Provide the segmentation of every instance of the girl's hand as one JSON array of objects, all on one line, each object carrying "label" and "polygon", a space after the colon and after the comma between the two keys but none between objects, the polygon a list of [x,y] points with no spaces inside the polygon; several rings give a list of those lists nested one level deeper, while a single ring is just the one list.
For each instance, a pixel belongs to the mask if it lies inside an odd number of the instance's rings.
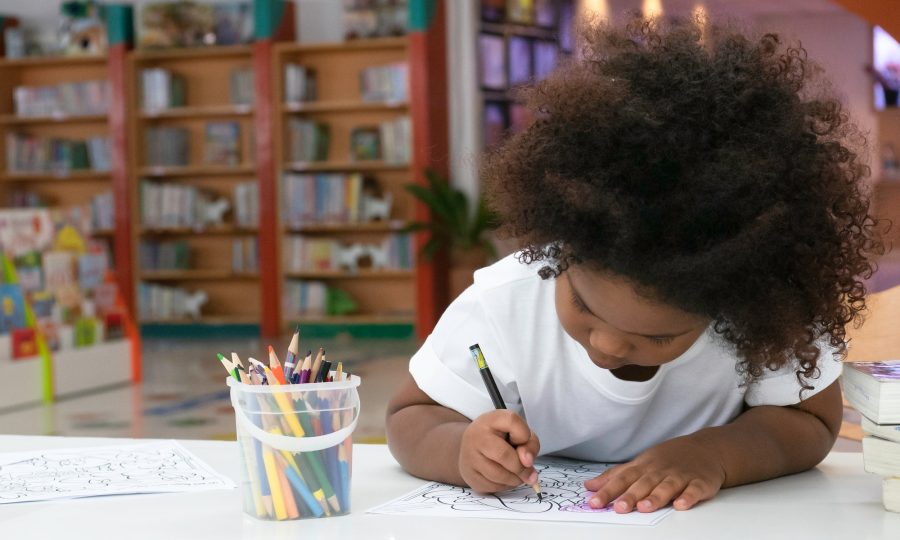
[{"label": "girl's hand", "polygon": [[459,471],[465,483],[475,491],[489,493],[500,491],[517,487],[524,483],[533,484],[537,479],[537,473],[533,466],[540,447],[538,438],[521,417],[509,410],[496,410],[479,416],[465,430],[462,437],[459,458]]},{"label": "girl's hand", "polygon": [[618,513],[628,513],[635,509],[641,512],[652,512],[665,506],[674,500],[673,507],[677,510],[687,510],[699,502],[713,498],[725,482],[725,470],[717,451],[690,435],[670,440],[649,449],[630,462],[613,467],[585,483],[586,489],[597,492],[588,503],[594,508],[602,508],[614,501],[613,510]]}]

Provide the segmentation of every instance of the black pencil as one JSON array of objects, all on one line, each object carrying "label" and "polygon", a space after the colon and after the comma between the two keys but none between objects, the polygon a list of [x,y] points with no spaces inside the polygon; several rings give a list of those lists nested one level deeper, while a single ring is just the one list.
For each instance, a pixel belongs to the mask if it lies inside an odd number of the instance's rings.
[{"label": "black pencil", "polygon": [[[483,353],[477,343],[469,347],[470,352],[478,367],[487,390],[494,405],[495,409],[505,409],[507,408],[488,366]],[[538,496],[540,502],[542,498],[540,485],[540,478],[531,486]],[[507,434],[507,441],[509,439]]]}]

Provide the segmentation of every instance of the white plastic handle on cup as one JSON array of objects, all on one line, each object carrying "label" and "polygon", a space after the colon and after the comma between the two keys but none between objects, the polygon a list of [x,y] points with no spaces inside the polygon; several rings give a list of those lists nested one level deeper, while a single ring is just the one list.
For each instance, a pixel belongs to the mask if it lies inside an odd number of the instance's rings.
[{"label": "white plastic handle on cup", "polygon": [[238,401],[236,389],[232,386],[231,399],[237,421],[240,426],[248,432],[251,436],[270,447],[291,452],[310,452],[322,450],[338,445],[351,435],[358,423],[361,406],[356,405],[356,413],[351,423],[338,431],[325,435],[310,437],[297,437],[273,434],[265,431],[254,424],[244,413],[244,409]]}]

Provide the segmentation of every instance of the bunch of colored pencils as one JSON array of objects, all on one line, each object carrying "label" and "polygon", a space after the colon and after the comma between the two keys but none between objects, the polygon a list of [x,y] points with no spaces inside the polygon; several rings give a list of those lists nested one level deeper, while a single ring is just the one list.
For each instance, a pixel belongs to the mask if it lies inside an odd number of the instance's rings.
[{"label": "bunch of colored pencils", "polygon": [[[232,352],[230,360],[221,354],[216,355],[231,377],[243,384],[253,385],[286,386],[266,393],[242,392],[240,401],[254,425],[273,435],[292,437],[313,437],[334,432],[351,423],[358,403],[354,387],[352,392],[324,385],[311,386],[310,383],[346,382],[352,375],[343,371],[341,361],[333,372],[322,347],[314,357],[311,350],[301,362],[299,355],[299,326],[293,336],[283,366],[270,345],[268,366],[250,357],[246,368],[237,354]],[[245,512],[262,519],[286,520],[349,514],[350,465],[352,453],[352,438],[348,437],[339,445],[313,452],[292,452],[268,446],[249,434],[242,433],[239,424],[238,439],[249,483],[243,487]]]}]

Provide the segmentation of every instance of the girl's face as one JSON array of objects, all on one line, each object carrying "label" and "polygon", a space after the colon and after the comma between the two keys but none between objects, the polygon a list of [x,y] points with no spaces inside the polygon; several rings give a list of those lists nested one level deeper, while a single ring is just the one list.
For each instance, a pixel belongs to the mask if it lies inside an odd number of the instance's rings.
[{"label": "girl's face", "polygon": [[555,302],[558,315],[565,331],[584,347],[593,363],[602,368],[611,370],[630,365],[648,367],[661,365],[681,356],[699,337],[710,322],[706,319],[640,296],[629,282],[619,277],[573,265],[557,278]]}]

